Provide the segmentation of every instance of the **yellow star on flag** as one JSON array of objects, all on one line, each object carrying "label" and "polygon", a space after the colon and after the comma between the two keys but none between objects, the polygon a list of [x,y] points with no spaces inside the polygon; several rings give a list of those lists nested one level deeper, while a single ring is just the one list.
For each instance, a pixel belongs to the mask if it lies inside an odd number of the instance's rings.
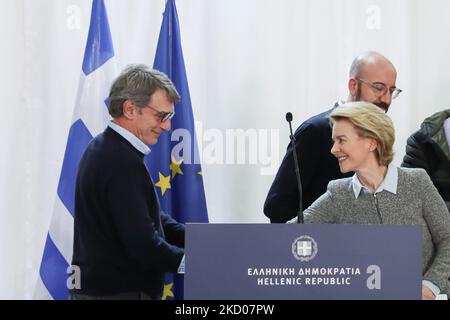
[{"label": "yellow star on flag", "polygon": [[172,290],[173,288],[173,282],[170,283],[165,285],[164,286],[162,300],[167,300],[167,297],[174,297],[174,294]]},{"label": "yellow star on flag", "polygon": [[203,175],[202,171],[198,171],[200,172],[197,172],[197,174],[202,176]]},{"label": "yellow star on flag", "polygon": [[172,173],[172,176],[171,174],[172,179],[178,174],[183,175],[183,172],[180,167],[184,160],[182,158],[180,161],[176,161],[176,160],[172,158],[170,166],[170,169]]},{"label": "yellow star on flag", "polygon": [[155,186],[157,186],[161,188],[161,192],[163,196],[166,191],[166,190],[171,188],[170,179],[170,175],[166,177],[159,172],[158,174],[159,176],[159,180],[156,184],[155,182]]}]

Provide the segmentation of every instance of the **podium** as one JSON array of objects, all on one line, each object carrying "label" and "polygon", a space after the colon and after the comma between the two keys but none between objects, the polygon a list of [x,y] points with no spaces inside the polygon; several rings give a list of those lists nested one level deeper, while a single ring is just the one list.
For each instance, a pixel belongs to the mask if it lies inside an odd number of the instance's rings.
[{"label": "podium", "polygon": [[422,240],[421,227],[412,225],[310,225],[288,224],[188,224],[186,228],[185,259],[185,300],[284,300],[387,299],[420,300],[422,283]]}]

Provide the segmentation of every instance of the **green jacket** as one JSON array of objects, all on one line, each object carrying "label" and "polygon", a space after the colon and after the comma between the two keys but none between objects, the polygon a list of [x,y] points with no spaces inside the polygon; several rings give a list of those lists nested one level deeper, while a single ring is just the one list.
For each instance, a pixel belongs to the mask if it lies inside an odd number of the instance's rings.
[{"label": "green jacket", "polygon": [[447,206],[450,211],[450,151],[445,134],[444,125],[445,120],[450,116],[450,109],[436,113],[424,120],[420,129],[408,138],[406,149],[406,154],[403,160],[402,167],[421,168],[426,170],[436,188],[437,188],[440,194],[446,202]]}]

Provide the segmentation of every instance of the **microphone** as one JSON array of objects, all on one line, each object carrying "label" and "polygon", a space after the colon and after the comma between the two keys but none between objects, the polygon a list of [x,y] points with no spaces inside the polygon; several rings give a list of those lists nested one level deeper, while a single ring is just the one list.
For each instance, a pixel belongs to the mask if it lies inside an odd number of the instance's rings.
[{"label": "microphone", "polygon": [[291,112],[287,112],[289,113],[286,113],[286,120],[289,124],[291,145],[293,150],[294,162],[296,176],[298,189],[299,201],[299,208],[297,214],[297,223],[302,224],[304,223],[304,220],[302,206],[302,188],[299,167],[297,153],[295,147],[295,142],[296,140],[293,134],[292,127],[291,123],[293,119],[293,116]]}]

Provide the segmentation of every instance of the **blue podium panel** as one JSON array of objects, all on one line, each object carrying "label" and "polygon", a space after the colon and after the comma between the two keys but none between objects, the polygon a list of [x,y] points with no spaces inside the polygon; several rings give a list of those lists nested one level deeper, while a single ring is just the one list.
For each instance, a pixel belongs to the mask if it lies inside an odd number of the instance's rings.
[{"label": "blue podium panel", "polygon": [[185,300],[245,300],[340,299],[421,299],[422,263],[422,232],[420,226],[390,225],[310,225],[288,224],[187,224],[186,229],[186,247]]}]

